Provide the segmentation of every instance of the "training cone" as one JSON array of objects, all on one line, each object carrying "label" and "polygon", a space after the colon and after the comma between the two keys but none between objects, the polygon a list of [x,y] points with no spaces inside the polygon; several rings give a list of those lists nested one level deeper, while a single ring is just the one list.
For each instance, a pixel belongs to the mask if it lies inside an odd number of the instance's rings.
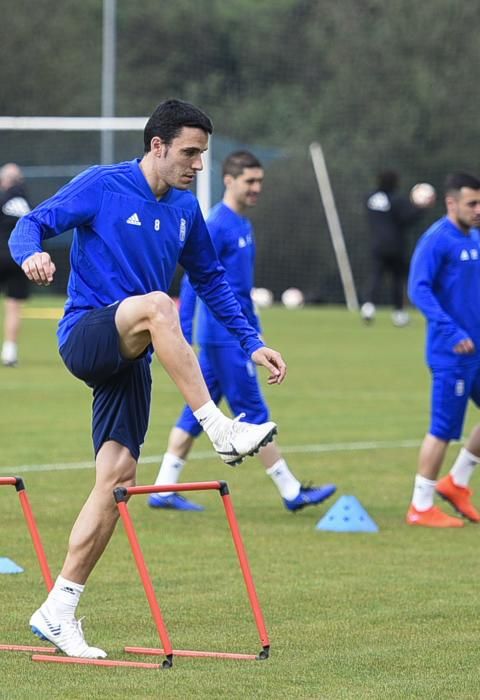
[{"label": "training cone", "polygon": [[21,573],[25,570],[18,565],[12,560],[7,557],[0,557],[0,574],[9,574]]},{"label": "training cone", "polygon": [[378,532],[379,528],[375,522],[366,511],[356,497],[349,495],[342,495],[323,517],[318,522],[315,529],[336,532]]}]

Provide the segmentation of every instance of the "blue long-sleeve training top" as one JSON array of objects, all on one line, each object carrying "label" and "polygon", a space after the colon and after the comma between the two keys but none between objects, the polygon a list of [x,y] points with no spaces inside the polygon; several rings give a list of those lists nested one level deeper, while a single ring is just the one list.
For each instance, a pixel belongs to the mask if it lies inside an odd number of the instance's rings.
[{"label": "blue long-sleeve training top", "polygon": [[[411,263],[408,285],[408,293],[411,300],[426,317],[427,323],[426,358],[428,365],[435,369],[447,368],[460,364],[480,361],[480,237],[478,229],[470,229],[469,233],[464,233],[445,216],[429,228],[418,241]],[[472,354],[460,355],[453,351],[454,345],[467,338],[471,338],[477,350]]]},{"label": "blue long-sleeve training top", "polygon": [[248,355],[263,345],[254,327],[250,325],[242,313],[241,308],[227,282],[196,200],[193,193],[172,188],[158,201],[141,171],[139,159],[108,166],[95,166],[82,173],[20,220],[10,236],[9,243],[12,256],[19,265],[32,254],[42,251],[42,241],[74,228],[70,258],[71,269],[64,315],[59,324],[58,339],[61,348],[73,326],[85,312],[93,308],[103,307],[131,296],[157,291],[168,292],[178,262],[185,269],[196,292],[206,303],[214,315],[236,336]]},{"label": "blue long-sleeve training top", "polygon": [[[251,291],[254,284],[255,252],[255,243],[253,227],[249,219],[235,212],[222,202],[218,202],[212,209],[207,218],[206,223],[219,259],[225,269],[227,279],[249,323],[260,333],[260,324],[251,297]],[[195,321],[195,339],[199,344],[228,345],[235,344],[236,340],[216,319],[205,304],[201,302],[198,305]],[[196,303],[196,293],[185,276],[181,284],[180,314],[183,331],[188,340],[192,341],[192,329]]]}]

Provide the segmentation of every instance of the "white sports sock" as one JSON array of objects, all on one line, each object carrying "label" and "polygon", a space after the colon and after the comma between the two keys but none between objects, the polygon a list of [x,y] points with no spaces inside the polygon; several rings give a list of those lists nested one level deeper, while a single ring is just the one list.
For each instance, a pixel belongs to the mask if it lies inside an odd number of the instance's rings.
[{"label": "white sports sock", "polygon": [[85,586],[68,580],[59,575],[56,580],[53,588],[50,592],[47,599],[47,605],[50,611],[60,618],[69,618],[74,617],[81,595]]},{"label": "white sports sock", "polygon": [[1,354],[1,361],[7,363],[16,362],[18,358],[18,353],[17,344],[11,341],[4,341],[3,344]]},{"label": "white sports sock", "polygon": [[450,474],[455,485],[465,487],[467,487],[475,468],[480,462],[480,458],[479,458],[464,448],[462,448],[457,458],[450,471]]},{"label": "white sports sock", "polygon": [[266,473],[270,476],[277,487],[282,497],[288,500],[294,499],[300,493],[301,484],[291,472],[285,460],[280,458],[276,463],[266,470]]},{"label": "white sports sock", "polygon": [[[177,484],[186,461],[171,453],[166,452],[163,457],[160,469],[154,485]],[[158,496],[167,496],[172,494],[173,491],[159,493]]]},{"label": "white sports sock", "polygon": [[215,404],[212,399],[195,411],[192,412],[212,442],[216,440],[219,433],[225,428],[226,422],[231,422],[231,420],[225,416]]},{"label": "white sports sock", "polygon": [[436,481],[434,480],[430,480],[418,474],[415,476],[414,492],[413,490],[412,505],[419,511],[425,511],[433,506]]}]

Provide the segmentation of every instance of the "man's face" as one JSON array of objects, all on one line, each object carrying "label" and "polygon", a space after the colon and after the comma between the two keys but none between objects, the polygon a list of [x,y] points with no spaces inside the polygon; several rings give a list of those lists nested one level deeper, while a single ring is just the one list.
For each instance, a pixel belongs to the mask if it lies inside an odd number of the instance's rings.
[{"label": "man's face", "polygon": [[468,231],[471,227],[480,227],[480,190],[463,187],[456,195],[448,195],[446,198],[448,215],[461,230]]},{"label": "man's face", "polygon": [[241,175],[235,178],[228,174],[225,179],[225,184],[228,191],[235,201],[239,210],[255,206],[262,189],[264,176],[263,168],[255,167],[244,169]]},{"label": "man's face", "polygon": [[169,186],[185,190],[191,185],[197,172],[203,170],[202,155],[208,148],[208,134],[199,128],[183,127],[179,134],[170,144],[166,145],[159,140],[157,165],[160,178]]}]

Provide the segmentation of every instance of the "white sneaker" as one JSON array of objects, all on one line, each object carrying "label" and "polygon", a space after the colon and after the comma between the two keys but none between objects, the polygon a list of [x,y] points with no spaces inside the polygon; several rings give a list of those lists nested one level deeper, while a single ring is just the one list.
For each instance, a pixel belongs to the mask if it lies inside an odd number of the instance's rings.
[{"label": "white sneaker", "polygon": [[361,306],[360,313],[361,317],[364,322],[368,324],[374,322],[376,313],[376,308],[374,304],[370,302],[366,302]]},{"label": "white sneaker", "polygon": [[11,360],[13,361],[7,360],[6,360],[2,358],[1,362],[3,366],[8,367],[16,367],[18,363],[17,360]]},{"label": "white sneaker", "polygon": [[52,618],[49,614],[47,606],[43,605],[32,616],[29,623],[34,634],[41,639],[49,641],[56,646],[68,656],[72,657],[89,658],[104,658],[108,655],[101,649],[88,646],[85,640],[80,620],[73,618],[69,620],[61,620]]},{"label": "white sneaker", "polygon": [[246,455],[251,456],[258,452],[261,447],[272,441],[273,437],[277,432],[277,427],[275,423],[271,421],[258,425],[240,421],[246,415],[242,413],[232,421],[230,418],[225,431],[213,444],[215,450],[226,464],[233,466],[241,463]]},{"label": "white sneaker", "polygon": [[9,341],[4,341],[2,346],[1,357],[1,361],[4,366],[16,367],[18,361],[18,349],[16,343]]}]

